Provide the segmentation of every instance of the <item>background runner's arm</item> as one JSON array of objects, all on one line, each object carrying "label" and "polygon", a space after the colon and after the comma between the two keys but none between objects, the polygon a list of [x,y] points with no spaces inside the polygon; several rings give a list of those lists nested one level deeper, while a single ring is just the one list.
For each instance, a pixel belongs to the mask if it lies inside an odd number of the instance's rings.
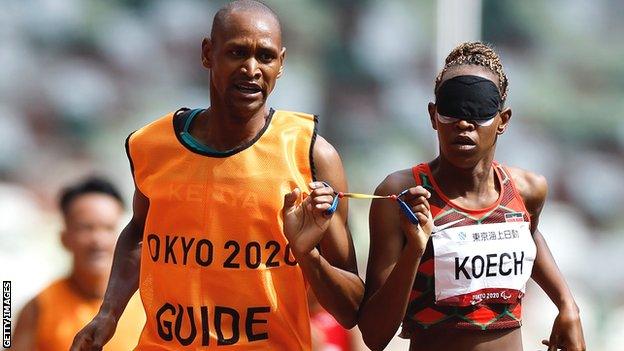
[{"label": "background runner's arm", "polygon": [[133,216],[129,223],[122,231],[116,245],[111,273],[101,308],[95,318],[77,334],[72,345],[71,351],[88,350],[99,350],[112,337],[119,319],[132,295],[137,291],[139,278],[141,242],[149,205],[149,201],[139,190],[135,189],[133,204]]},{"label": "background runner's arm", "polygon": [[14,338],[11,349],[15,351],[28,351],[35,350],[36,348],[37,329],[39,312],[37,303],[35,297],[23,307],[16,324],[14,332]]},{"label": "background runner's arm", "polygon": [[[421,231],[413,230],[404,234],[399,223],[406,221],[393,201],[372,201],[369,218],[370,236],[369,257],[366,278],[366,288],[365,297],[359,312],[359,326],[367,346],[373,350],[382,350],[394,336],[401,323],[406,311],[410,294],[417,272],[418,267],[426,246],[428,235],[419,236]],[[396,180],[397,174],[393,174],[385,179],[376,190],[375,194],[385,195],[394,193],[403,186],[395,184],[406,182]],[[426,223],[427,219],[421,213],[417,213],[420,223]],[[403,222],[403,227],[409,228],[409,224]],[[425,193],[424,189],[416,188]]]},{"label": "background runner's arm", "polygon": [[[347,226],[348,202],[346,198],[342,198],[330,222],[329,226],[320,242],[320,251],[315,248],[308,254],[296,258],[304,274],[319,302],[326,310],[332,314],[341,325],[347,328],[352,328],[357,323],[357,311],[363,295],[364,285],[358,274],[355,252],[351,236]],[[313,148],[313,156],[317,179],[328,182],[337,191],[348,191],[347,184],[341,160],[337,152],[326,140],[318,136]]]}]

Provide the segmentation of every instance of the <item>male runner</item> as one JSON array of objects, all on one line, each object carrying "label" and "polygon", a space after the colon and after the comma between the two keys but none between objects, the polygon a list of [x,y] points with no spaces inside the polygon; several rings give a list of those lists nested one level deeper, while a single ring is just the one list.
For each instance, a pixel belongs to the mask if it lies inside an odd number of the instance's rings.
[{"label": "male runner", "polygon": [[[91,178],[64,189],[61,195],[60,206],[63,216],[64,228],[61,234],[61,239],[64,246],[72,255],[72,266],[70,275],[54,282],[26,304],[21,312],[16,325],[13,349],[28,351],[47,351],[68,350],[76,333],[95,316],[101,304],[110,272],[114,247],[124,210],[124,206],[121,196],[115,187],[107,181],[96,178]],[[137,344],[145,316],[138,297],[136,295],[130,302],[122,318],[117,332],[104,350],[129,350]]]},{"label": "male runner", "polygon": [[210,108],[193,110],[179,109],[134,132],[128,139],[127,146],[135,183],[134,216],[122,233],[116,249],[111,279],[100,311],[91,323],[76,336],[72,350],[96,350],[109,339],[129,297],[139,287],[148,319],[136,350],[179,350],[218,349],[229,344],[238,350],[310,350],[310,331],[306,295],[307,286],[313,289],[320,302],[342,325],[350,328],[355,325],[358,306],[363,294],[363,284],[357,274],[354,250],[346,225],[348,202],[342,201],[333,216],[326,212],[333,200],[333,189],[316,180],[323,180],[345,192],[347,186],[340,158],[334,148],[316,133],[316,118],[309,114],[272,110],[265,103],[283,69],[286,49],[282,46],[280,22],[274,12],[258,1],[242,0],[229,3],[215,15],[211,35],[202,42],[202,61],[210,76]]}]

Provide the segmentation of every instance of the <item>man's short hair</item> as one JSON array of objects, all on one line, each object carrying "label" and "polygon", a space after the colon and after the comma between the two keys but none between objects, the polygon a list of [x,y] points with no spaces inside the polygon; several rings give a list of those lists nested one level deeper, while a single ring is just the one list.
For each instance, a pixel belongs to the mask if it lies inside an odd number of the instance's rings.
[{"label": "man's short hair", "polygon": [[219,28],[224,25],[225,19],[230,13],[240,10],[255,10],[267,14],[273,18],[277,23],[281,34],[281,23],[276,13],[272,8],[260,1],[256,0],[237,0],[229,3],[220,8],[213,18],[213,22],[211,32],[211,38],[215,39],[214,38],[215,30]]},{"label": "man's short hair", "polygon": [[120,204],[122,208],[125,208],[125,204],[117,188],[110,182],[100,177],[95,176],[91,176],[80,182],[65,187],[61,192],[59,204],[63,215],[67,215],[71,204],[75,199],[82,195],[94,193],[108,195],[115,199]]}]

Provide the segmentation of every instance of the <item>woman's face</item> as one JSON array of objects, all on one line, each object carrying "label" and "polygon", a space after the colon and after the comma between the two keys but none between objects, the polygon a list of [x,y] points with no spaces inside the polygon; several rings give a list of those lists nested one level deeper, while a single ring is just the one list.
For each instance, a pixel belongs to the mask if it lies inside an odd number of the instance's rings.
[{"label": "woman's face", "polygon": [[[451,118],[440,117],[435,103],[429,103],[429,111],[432,127],[437,131],[441,155],[453,165],[460,168],[471,168],[476,166],[479,161],[490,156],[493,158],[497,137],[504,132],[511,117],[511,110],[507,108],[498,111],[492,120],[479,123],[475,121]],[[473,65],[463,65],[449,68],[442,77],[440,84],[454,77],[466,75],[478,76],[492,81],[498,88],[499,84],[498,76],[485,67]]]}]

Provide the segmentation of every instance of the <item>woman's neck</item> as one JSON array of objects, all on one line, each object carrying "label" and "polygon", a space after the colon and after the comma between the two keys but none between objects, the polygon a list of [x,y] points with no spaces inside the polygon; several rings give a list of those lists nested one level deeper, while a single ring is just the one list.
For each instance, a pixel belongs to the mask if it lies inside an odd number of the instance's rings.
[{"label": "woman's neck", "polygon": [[441,190],[450,200],[457,201],[461,206],[471,208],[482,208],[487,206],[496,201],[500,193],[500,186],[496,180],[496,176],[493,166],[493,155],[480,160],[472,167],[466,168],[461,168],[454,165],[441,155],[431,163],[431,171],[433,176]]}]

